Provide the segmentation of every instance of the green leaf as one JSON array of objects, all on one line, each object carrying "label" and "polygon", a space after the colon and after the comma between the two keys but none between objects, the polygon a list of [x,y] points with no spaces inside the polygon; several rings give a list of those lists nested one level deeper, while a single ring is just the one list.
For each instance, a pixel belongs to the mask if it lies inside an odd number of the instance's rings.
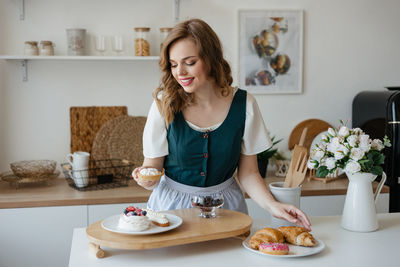
[{"label": "green leaf", "polygon": [[375,166],[371,169],[371,173],[377,175],[382,175],[383,171],[383,168],[380,166]]},{"label": "green leaf", "polygon": [[374,159],[375,166],[376,165],[382,165],[384,162],[385,156],[383,154],[379,153]]},{"label": "green leaf", "polygon": [[322,178],[327,176],[329,172],[329,171],[326,166],[322,166],[318,168],[316,172],[316,176]]},{"label": "green leaf", "polygon": [[389,137],[388,139],[387,135],[385,135],[383,140],[384,142],[384,146],[387,147],[391,147],[391,143]]},{"label": "green leaf", "polygon": [[374,166],[374,161],[372,160],[361,160],[363,161],[359,161],[360,165],[361,165],[362,169],[369,170]]}]

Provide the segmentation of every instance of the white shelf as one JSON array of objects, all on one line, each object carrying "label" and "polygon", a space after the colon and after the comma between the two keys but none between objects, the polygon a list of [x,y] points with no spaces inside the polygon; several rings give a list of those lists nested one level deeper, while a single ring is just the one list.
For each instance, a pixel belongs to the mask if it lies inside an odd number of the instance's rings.
[{"label": "white shelf", "polygon": [[74,61],[72,60],[81,61],[158,61],[160,56],[37,56],[15,55],[0,55],[0,60],[16,60],[21,61],[21,71],[22,81],[26,82],[28,79],[27,65],[29,60],[54,61]]},{"label": "white shelf", "polygon": [[35,56],[15,55],[0,55],[0,59],[7,60],[103,60],[122,61],[126,61],[139,60],[143,61],[150,60],[159,60],[159,56]]}]

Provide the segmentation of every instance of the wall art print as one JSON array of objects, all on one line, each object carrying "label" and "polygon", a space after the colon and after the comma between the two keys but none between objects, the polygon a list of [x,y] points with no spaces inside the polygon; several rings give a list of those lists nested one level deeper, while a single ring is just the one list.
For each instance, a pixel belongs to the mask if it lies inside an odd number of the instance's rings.
[{"label": "wall art print", "polygon": [[252,93],[259,94],[298,94],[302,92],[302,76],[303,24],[303,10],[239,10],[239,87],[247,90]]}]

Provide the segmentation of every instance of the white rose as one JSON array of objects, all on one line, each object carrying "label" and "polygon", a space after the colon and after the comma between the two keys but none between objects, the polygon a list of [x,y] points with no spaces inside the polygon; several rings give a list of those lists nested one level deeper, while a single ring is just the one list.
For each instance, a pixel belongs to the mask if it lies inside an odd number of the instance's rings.
[{"label": "white rose", "polygon": [[369,152],[369,151],[371,148],[371,144],[360,143],[359,146],[360,149],[365,153]]},{"label": "white rose", "polygon": [[336,166],[336,162],[335,158],[331,157],[329,158],[327,158],[325,162],[325,166],[329,169],[328,170],[334,169]]},{"label": "white rose", "polygon": [[317,149],[316,148],[313,158],[315,159],[319,162],[323,157],[325,155],[324,151]]},{"label": "white rose", "polygon": [[355,161],[351,160],[346,164],[345,169],[346,172],[355,173],[360,171],[361,169],[361,167],[359,163]]},{"label": "white rose", "polygon": [[371,147],[379,151],[381,151],[384,147],[384,145],[382,141],[378,139],[374,139],[371,143]]},{"label": "white rose", "polygon": [[345,146],[341,145],[340,145],[334,153],[334,156],[336,160],[339,160],[345,157],[349,152],[349,151]]},{"label": "white rose", "polygon": [[339,139],[338,137],[333,137],[335,138],[332,138],[330,143],[328,144],[327,149],[330,152],[335,153],[335,151],[337,151],[340,146]]},{"label": "white rose", "polygon": [[353,133],[357,135],[361,135],[365,133],[361,130],[363,129],[358,128],[354,128],[352,131]]},{"label": "white rose", "polygon": [[359,147],[360,148],[365,152],[365,153],[369,151],[371,147],[371,140],[369,139],[369,135],[368,135],[362,134],[364,135],[360,135],[359,140],[360,140]]},{"label": "white rose", "polygon": [[350,158],[353,159],[355,161],[357,161],[361,159],[362,157],[363,159],[364,154],[365,154],[363,150],[359,148],[353,148],[351,149]]},{"label": "white rose", "polygon": [[344,137],[349,135],[350,134],[349,130],[346,126],[342,126],[339,130],[338,135]]},{"label": "white rose", "polygon": [[332,137],[336,136],[336,133],[334,129],[333,128],[329,128],[328,130],[328,134],[332,136]]},{"label": "white rose", "polygon": [[363,144],[370,143],[369,135],[365,134],[363,134],[359,136],[360,143],[365,143]]},{"label": "white rose", "polygon": [[355,147],[358,140],[358,136],[354,135],[349,135],[351,136],[347,137],[347,141],[348,143],[351,147]]},{"label": "white rose", "polygon": [[315,169],[316,165],[316,164],[313,159],[309,159],[307,163],[308,170],[309,169]]}]

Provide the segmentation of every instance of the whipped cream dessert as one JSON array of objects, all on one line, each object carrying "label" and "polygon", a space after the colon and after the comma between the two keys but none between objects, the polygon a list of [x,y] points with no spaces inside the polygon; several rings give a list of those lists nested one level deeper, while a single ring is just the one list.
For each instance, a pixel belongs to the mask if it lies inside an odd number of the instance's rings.
[{"label": "whipped cream dessert", "polygon": [[155,168],[145,168],[140,170],[140,174],[147,176],[156,175],[157,175],[161,173]]},{"label": "whipped cream dessert", "polygon": [[123,214],[121,214],[118,223],[118,228],[129,231],[143,231],[151,227],[151,222],[147,216],[146,215],[146,211],[142,211],[141,209],[132,207],[129,207],[125,209]]},{"label": "whipped cream dessert", "polygon": [[157,212],[153,211],[150,209],[145,209],[146,213],[146,215],[149,219],[151,221],[155,224],[159,226],[165,227],[170,225],[170,223],[165,214],[164,214]]}]

